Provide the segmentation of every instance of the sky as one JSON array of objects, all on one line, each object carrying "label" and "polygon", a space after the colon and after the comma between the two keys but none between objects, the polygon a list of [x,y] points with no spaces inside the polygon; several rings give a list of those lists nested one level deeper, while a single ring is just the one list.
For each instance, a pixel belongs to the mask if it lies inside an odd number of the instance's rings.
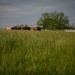
[{"label": "sky", "polygon": [[26,24],[30,26],[36,26],[36,23],[44,12],[46,12],[50,13],[55,11],[60,12],[64,12],[65,16],[68,16],[69,18],[69,20],[71,24],[74,23],[75,25],[75,0],[0,0],[0,28],[10,27],[14,27],[13,26],[22,24],[26,25]]}]

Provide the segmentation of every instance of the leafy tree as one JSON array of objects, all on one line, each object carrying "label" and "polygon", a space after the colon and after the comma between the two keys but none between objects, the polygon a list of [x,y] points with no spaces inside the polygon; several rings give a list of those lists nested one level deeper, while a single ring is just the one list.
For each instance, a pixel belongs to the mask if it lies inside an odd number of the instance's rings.
[{"label": "leafy tree", "polygon": [[37,22],[37,26],[43,26],[44,29],[63,29],[68,28],[69,23],[69,19],[67,15],[66,17],[63,12],[59,12],[59,13],[55,11],[56,12],[48,13],[43,13],[41,18],[39,18],[39,20]]}]

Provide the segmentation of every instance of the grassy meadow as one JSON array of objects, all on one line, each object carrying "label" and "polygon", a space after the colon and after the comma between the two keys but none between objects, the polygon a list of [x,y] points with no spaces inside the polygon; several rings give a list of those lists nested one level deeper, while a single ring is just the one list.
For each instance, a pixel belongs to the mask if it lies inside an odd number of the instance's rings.
[{"label": "grassy meadow", "polygon": [[9,31],[5,30],[0,30],[0,75],[75,75],[75,32],[56,31],[32,31],[16,30]]}]

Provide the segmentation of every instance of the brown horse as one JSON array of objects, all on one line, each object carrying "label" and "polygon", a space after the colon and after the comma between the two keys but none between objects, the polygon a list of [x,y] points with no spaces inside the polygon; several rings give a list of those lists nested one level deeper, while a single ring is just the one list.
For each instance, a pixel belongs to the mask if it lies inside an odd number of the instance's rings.
[{"label": "brown horse", "polygon": [[24,30],[31,30],[31,28],[29,26],[25,26],[21,28]]},{"label": "brown horse", "polygon": [[40,27],[36,27],[37,29],[37,30],[41,31],[41,28]]},{"label": "brown horse", "polygon": [[32,31],[36,31],[38,29],[35,27],[30,27]]},{"label": "brown horse", "polygon": [[10,28],[12,29],[10,30],[21,30],[22,28],[22,26],[15,26]]}]

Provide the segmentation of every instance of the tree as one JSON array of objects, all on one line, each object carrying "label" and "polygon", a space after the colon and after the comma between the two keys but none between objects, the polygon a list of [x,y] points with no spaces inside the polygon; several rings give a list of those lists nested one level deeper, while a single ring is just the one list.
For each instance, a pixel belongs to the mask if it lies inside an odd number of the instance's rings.
[{"label": "tree", "polygon": [[66,17],[63,12],[59,12],[59,13],[55,11],[56,12],[48,13],[43,13],[41,18],[39,18],[39,20],[37,22],[37,26],[43,26],[44,29],[63,29],[68,28],[69,23],[69,19],[67,15]]}]

